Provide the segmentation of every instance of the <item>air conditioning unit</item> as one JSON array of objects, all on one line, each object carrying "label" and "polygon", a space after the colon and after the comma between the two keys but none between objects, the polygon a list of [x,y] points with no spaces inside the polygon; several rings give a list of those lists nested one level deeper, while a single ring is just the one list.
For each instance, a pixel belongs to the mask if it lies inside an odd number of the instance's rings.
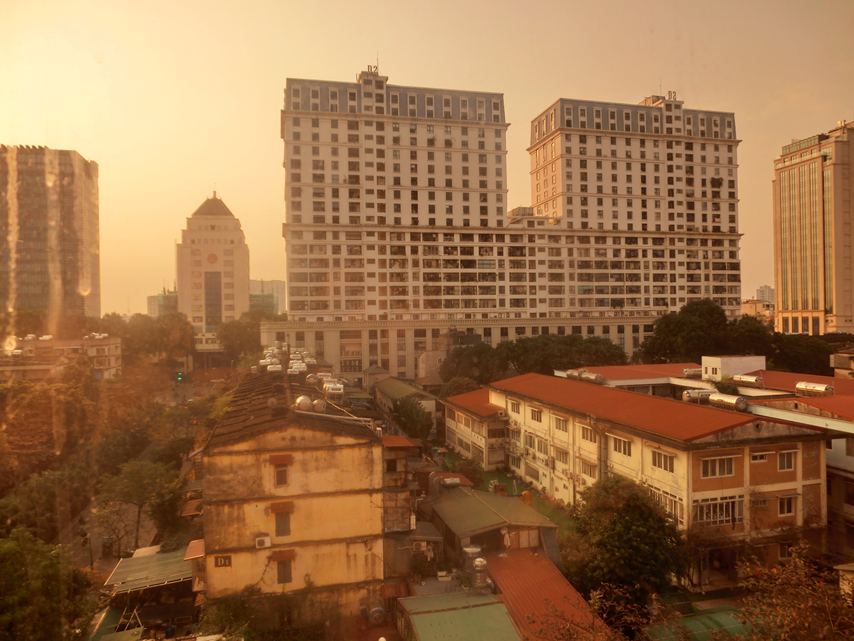
[{"label": "air conditioning unit", "polygon": [[498,415],[501,419],[502,418],[506,417],[506,413],[504,410],[500,410],[498,411]]},{"label": "air conditioning unit", "polygon": [[272,545],[271,537],[267,536],[258,537],[255,541],[256,549],[268,548]]},{"label": "air conditioning unit", "polygon": [[567,468],[562,468],[561,473],[566,476],[569,477],[570,475],[569,469]]}]

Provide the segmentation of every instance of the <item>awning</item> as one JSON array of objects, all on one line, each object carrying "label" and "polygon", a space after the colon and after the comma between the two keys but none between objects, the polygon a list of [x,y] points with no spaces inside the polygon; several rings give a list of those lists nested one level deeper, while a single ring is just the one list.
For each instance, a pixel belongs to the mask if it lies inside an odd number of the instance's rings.
[{"label": "awning", "polygon": [[183,560],[188,561],[194,559],[205,557],[205,544],[204,539],[198,539],[190,542]]},{"label": "awning", "polygon": [[202,508],[202,499],[198,499],[196,500],[188,501],[185,506],[182,512],[182,516],[197,516],[201,514]]}]

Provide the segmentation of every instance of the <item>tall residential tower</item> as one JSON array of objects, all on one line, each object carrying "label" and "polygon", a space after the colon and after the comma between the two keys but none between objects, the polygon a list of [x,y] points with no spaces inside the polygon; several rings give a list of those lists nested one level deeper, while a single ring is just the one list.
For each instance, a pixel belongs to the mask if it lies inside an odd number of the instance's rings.
[{"label": "tall residential tower", "polygon": [[784,333],[807,333],[816,335],[831,332],[854,332],[854,289],[852,285],[851,200],[851,173],[854,168],[854,124],[840,121],[836,129],[785,145],[774,163],[774,227],[776,311],[775,328]]},{"label": "tall residential tower", "polygon": [[8,305],[20,310],[43,312],[48,320],[48,332],[53,332],[60,317],[80,315],[100,317],[99,196],[97,163],[85,159],[75,151],[26,146],[0,146],[0,281],[0,301],[4,310]]},{"label": "tall residential tower", "polygon": [[[438,348],[440,336],[453,330],[475,333],[491,344],[527,336],[574,333],[607,337],[630,353],[651,333],[654,319],[688,301],[708,295],[737,315],[740,301],[734,148],[737,144],[732,113],[684,112],[693,123],[683,133],[681,102],[671,98],[648,98],[641,106],[559,101],[532,123],[532,206],[507,211],[506,131],[502,94],[390,85],[374,66],[359,74],[355,83],[288,79],[280,132],[285,143],[287,218],[283,230],[287,250],[288,322],[262,324],[262,343],[279,340],[306,347],[353,379],[375,364],[402,378],[419,378],[418,355]],[[605,168],[596,168],[608,160],[608,224],[605,225]],[[609,114],[620,112],[619,134],[610,135]],[[572,120],[570,109],[590,110],[589,121]],[[571,173],[588,162],[592,165],[572,182]]]},{"label": "tall residential tower", "polygon": [[[709,297],[722,306],[731,317],[739,314],[741,296],[738,223],[737,140],[734,113],[687,109],[673,91],[666,96],[650,96],[637,105],[560,99],[532,121],[530,145],[532,201],[538,214],[561,231],[566,248],[549,250],[549,256],[567,256],[566,309],[585,311],[620,310],[655,316],[678,309],[688,302]],[[562,281],[563,261],[547,261],[548,281]]]}]

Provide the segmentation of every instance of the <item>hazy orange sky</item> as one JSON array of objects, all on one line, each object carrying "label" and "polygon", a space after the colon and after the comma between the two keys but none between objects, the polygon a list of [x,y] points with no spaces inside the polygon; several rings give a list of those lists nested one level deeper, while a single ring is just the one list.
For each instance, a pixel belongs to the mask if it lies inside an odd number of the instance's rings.
[{"label": "hazy orange sky", "polygon": [[530,204],[527,139],[529,120],[559,97],[635,103],[656,92],[674,90],[689,108],[734,111],[739,139],[740,210],[744,297],[752,297],[760,284],[773,284],[771,194],[772,162],[784,144],[831,129],[839,119],[854,120],[854,39],[851,34],[852,0],[697,2],[486,1],[372,2],[43,0],[0,0],[0,143],[73,149],[100,165],[101,272],[102,312],[146,312],[146,296],[175,281],[175,245],[187,218],[214,189],[242,223],[251,252],[252,278],[284,279],[282,142],[279,136],[279,117],[286,77],[353,81],[360,70],[376,62],[392,84],[502,92],[509,127],[509,206]]}]

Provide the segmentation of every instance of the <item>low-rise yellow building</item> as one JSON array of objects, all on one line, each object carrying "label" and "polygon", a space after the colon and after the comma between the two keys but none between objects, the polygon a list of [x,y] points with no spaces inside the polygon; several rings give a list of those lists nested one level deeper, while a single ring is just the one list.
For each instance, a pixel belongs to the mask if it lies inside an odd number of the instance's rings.
[{"label": "low-rise yellow building", "polygon": [[266,594],[300,595],[289,602],[291,623],[322,621],[332,615],[353,615],[378,596],[383,578],[384,470],[382,437],[363,420],[296,410],[280,377],[266,373],[247,377],[236,392],[228,410],[201,452],[204,490],[204,546],[207,599],[236,594],[249,587]]}]

